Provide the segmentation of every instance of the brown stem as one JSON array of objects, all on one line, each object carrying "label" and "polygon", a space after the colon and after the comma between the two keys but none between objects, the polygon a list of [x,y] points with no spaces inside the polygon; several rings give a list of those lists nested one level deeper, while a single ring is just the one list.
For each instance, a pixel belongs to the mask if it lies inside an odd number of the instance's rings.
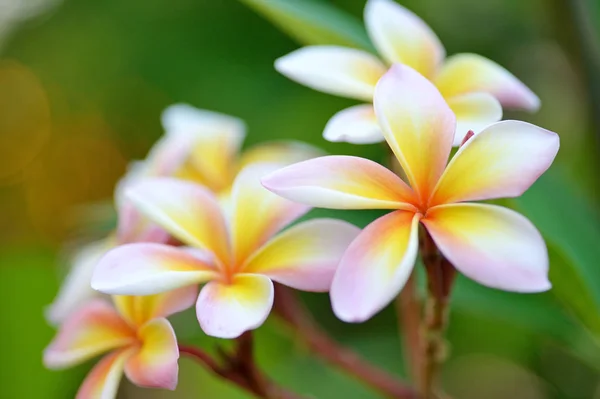
[{"label": "brown stem", "polygon": [[416,273],[413,271],[397,299],[395,304],[400,327],[405,357],[405,362],[410,375],[413,382],[419,385],[421,380],[420,372],[421,368],[421,341],[420,337],[421,317],[421,307],[416,286]]},{"label": "brown stem", "polygon": [[450,293],[455,274],[455,269],[439,252],[433,240],[426,230],[422,230],[421,239],[421,256],[426,269],[428,285],[428,300],[425,317],[420,376],[420,393],[423,399],[432,399],[436,397],[436,390],[438,385],[439,371],[441,365],[445,359],[447,350],[444,335],[447,325],[448,306]]},{"label": "brown stem", "polygon": [[297,332],[297,337],[303,341],[312,353],[318,356],[328,363],[341,369],[390,398],[403,399],[417,399],[416,391],[397,380],[394,376],[370,363],[351,350],[340,345],[318,326],[308,311],[298,299],[292,290],[279,284],[276,289],[274,308],[275,312]]},{"label": "brown stem", "polygon": [[191,346],[179,345],[180,354],[184,354],[196,360],[217,375],[232,382],[248,392],[259,398],[268,399],[302,399],[302,397],[294,393],[288,391],[280,387],[270,380],[259,370],[254,361],[252,337],[249,333],[245,333],[237,340],[238,344],[236,350],[232,355],[222,352],[221,353],[224,359],[222,366],[209,355],[199,348]]}]

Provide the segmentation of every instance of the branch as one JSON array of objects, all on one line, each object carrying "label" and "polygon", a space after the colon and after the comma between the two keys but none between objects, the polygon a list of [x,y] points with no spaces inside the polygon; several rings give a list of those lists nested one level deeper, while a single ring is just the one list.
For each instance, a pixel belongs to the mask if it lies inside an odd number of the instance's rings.
[{"label": "branch", "polygon": [[341,369],[351,375],[356,377],[368,385],[390,398],[403,399],[416,399],[417,395],[414,390],[397,380],[394,376],[361,358],[358,354],[347,348],[340,345],[318,326],[308,311],[298,299],[292,290],[277,284],[274,307],[274,311],[296,331],[298,339],[302,340],[313,354],[320,357],[328,363]]}]

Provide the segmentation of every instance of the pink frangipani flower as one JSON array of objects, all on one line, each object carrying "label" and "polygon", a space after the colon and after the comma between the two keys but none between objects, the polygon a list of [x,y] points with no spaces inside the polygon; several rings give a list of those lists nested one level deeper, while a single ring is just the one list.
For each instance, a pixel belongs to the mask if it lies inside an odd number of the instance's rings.
[{"label": "pink frangipani flower", "polygon": [[455,116],[436,87],[412,68],[397,63],[382,78],[375,89],[374,104],[377,118],[386,140],[406,174],[410,186],[389,170],[369,160],[347,156],[327,156],[294,164],[266,176],[262,181],[265,187],[285,198],[312,206],[339,209],[396,209],[367,226],[345,252],[334,278],[331,291],[332,308],[340,319],[351,322],[365,321],[388,304],[402,289],[413,268],[418,250],[418,227],[420,221],[432,237],[441,252],[459,271],[482,284],[499,289],[522,292],[535,292],[549,289],[547,249],[541,235],[525,217],[509,209],[489,204],[464,203],[468,201],[519,196],[550,166],[559,148],[559,137],[554,133],[524,122],[506,121],[495,123],[468,139],[447,165],[455,133]]},{"label": "pink frangipani flower", "polygon": [[164,294],[139,297],[123,296],[113,296],[114,306],[105,300],[97,298],[90,301],[69,315],[60,328],[57,335],[44,352],[43,362],[48,368],[61,369],[77,365],[97,356],[108,352],[87,376],[76,395],[76,399],[88,399],[95,398],[110,399],[115,397],[123,371],[132,383],[142,387],[163,388],[173,390],[177,384],[179,351],[175,334],[171,325],[165,317],[189,308],[194,302],[197,295],[197,287],[187,287]]},{"label": "pink frangipani flower", "polygon": [[345,141],[357,144],[372,143],[384,140],[371,103],[376,83],[392,63],[401,63],[411,67],[432,81],[439,89],[457,118],[457,135],[453,145],[458,146],[469,129],[478,132],[491,123],[498,121],[502,118],[502,106],[533,111],[539,109],[539,98],[507,70],[490,60],[475,54],[457,54],[447,58],[442,43],[426,23],[413,13],[391,0],[369,0],[365,7],[364,18],[367,31],[372,42],[384,61],[365,51],[337,46],[310,46],[302,48],[278,59],[274,65],[277,70],[289,78],[319,91],[369,102],[342,110],[331,118],[325,128],[323,135],[329,141]]},{"label": "pink frangipani flower", "polygon": [[359,229],[345,222],[327,219],[316,219],[302,222],[275,236],[278,231],[308,211],[309,207],[286,200],[264,189],[259,178],[279,167],[274,164],[254,164],[242,169],[233,184],[228,215],[224,215],[214,195],[202,186],[174,179],[161,179],[147,180],[128,190],[128,196],[142,212],[189,247],[175,247],[159,244],[136,243],[122,246],[110,251],[97,265],[91,285],[99,291],[111,294],[142,295],[154,294],[185,286],[207,283],[201,290],[196,307],[200,326],[209,335],[225,338],[234,338],[246,331],[260,326],[269,314],[273,301],[273,281],[301,290],[323,292],[328,291],[337,265],[348,244],[359,234]]}]

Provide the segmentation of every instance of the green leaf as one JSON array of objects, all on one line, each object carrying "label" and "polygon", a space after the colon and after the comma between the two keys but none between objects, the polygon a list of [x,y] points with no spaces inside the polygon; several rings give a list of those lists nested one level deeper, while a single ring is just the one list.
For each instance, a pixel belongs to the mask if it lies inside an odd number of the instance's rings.
[{"label": "green leaf", "polygon": [[595,209],[557,172],[551,171],[540,178],[527,193],[513,201],[515,208],[527,216],[540,230],[548,243],[551,262],[550,271],[550,279],[553,285],[552,293],[574,316],[598,338],[600,338],[600,268],[598,262],[600,258],[600,222]]},{"label": "green leaf", "polygon": [[239,0],[253,9],[295,40],[304,45],[338,45],[373,50],[372,46],[364,28],[360,21],[348,14],[328,4],[312,0]]}]

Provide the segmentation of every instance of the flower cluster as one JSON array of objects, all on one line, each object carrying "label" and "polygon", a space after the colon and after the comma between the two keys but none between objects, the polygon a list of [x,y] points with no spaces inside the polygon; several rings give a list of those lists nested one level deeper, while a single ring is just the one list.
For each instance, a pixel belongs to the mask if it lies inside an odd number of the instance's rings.
[{"label": "flower cluster", "polygon": [[[472,54],[460,54],[446,59],[441,43],[423,21],[391,0],[368,0],[364,17],[371,39],[387,64],[363,51],[330,46],[306,47],[276,61],[276,70],[315,89],[373,102],[344,110],[330,120],[323,135],[330,140],[363,143],[385,140],[403,171],[402,177],[370,160],[347,156],[325,156],[308,145],[282,141],[256,147],[239,155],[245,127],[241,120],[179,104],[169,107],[162,116],[166,134],[151,151],[146,160],[135,164],[118,186],[115,194],[119,221],[114,235],[83,250],[48,316],[61,329],[43,356],[48,367],[65,367],[111,351],[92,371],[79,391],[78,398],[114,397],[122,372],[136,385],[174,389],[177,381],[178,344],[166,316],[195,305],[199,325],[207,335],[232,339],[263,324],[274,302],[274,282],[302,291],[329,292],[334,313],[344,322],[364,322],[392,301],[404,286],[418,257],[420,224],[445,259],[467,277],[490,287],[522,293],[549,290],[547,249],[539,232],[524,216],[504,207],[469,202],[521,195],[551,165],[560,145],[556,134],[525,122],[501,120],[503,106],[535,110],[540,104],[536,96],[512,75],[491,61]],[[339,209],[392,209],[362,230],[346,222],[332,219],[312,219],[293,224],[312,207]],[[112,297],[113,305],[94,294],[95,290]],[[457,153],[449,160],[452,147],[459,145]]]}]

